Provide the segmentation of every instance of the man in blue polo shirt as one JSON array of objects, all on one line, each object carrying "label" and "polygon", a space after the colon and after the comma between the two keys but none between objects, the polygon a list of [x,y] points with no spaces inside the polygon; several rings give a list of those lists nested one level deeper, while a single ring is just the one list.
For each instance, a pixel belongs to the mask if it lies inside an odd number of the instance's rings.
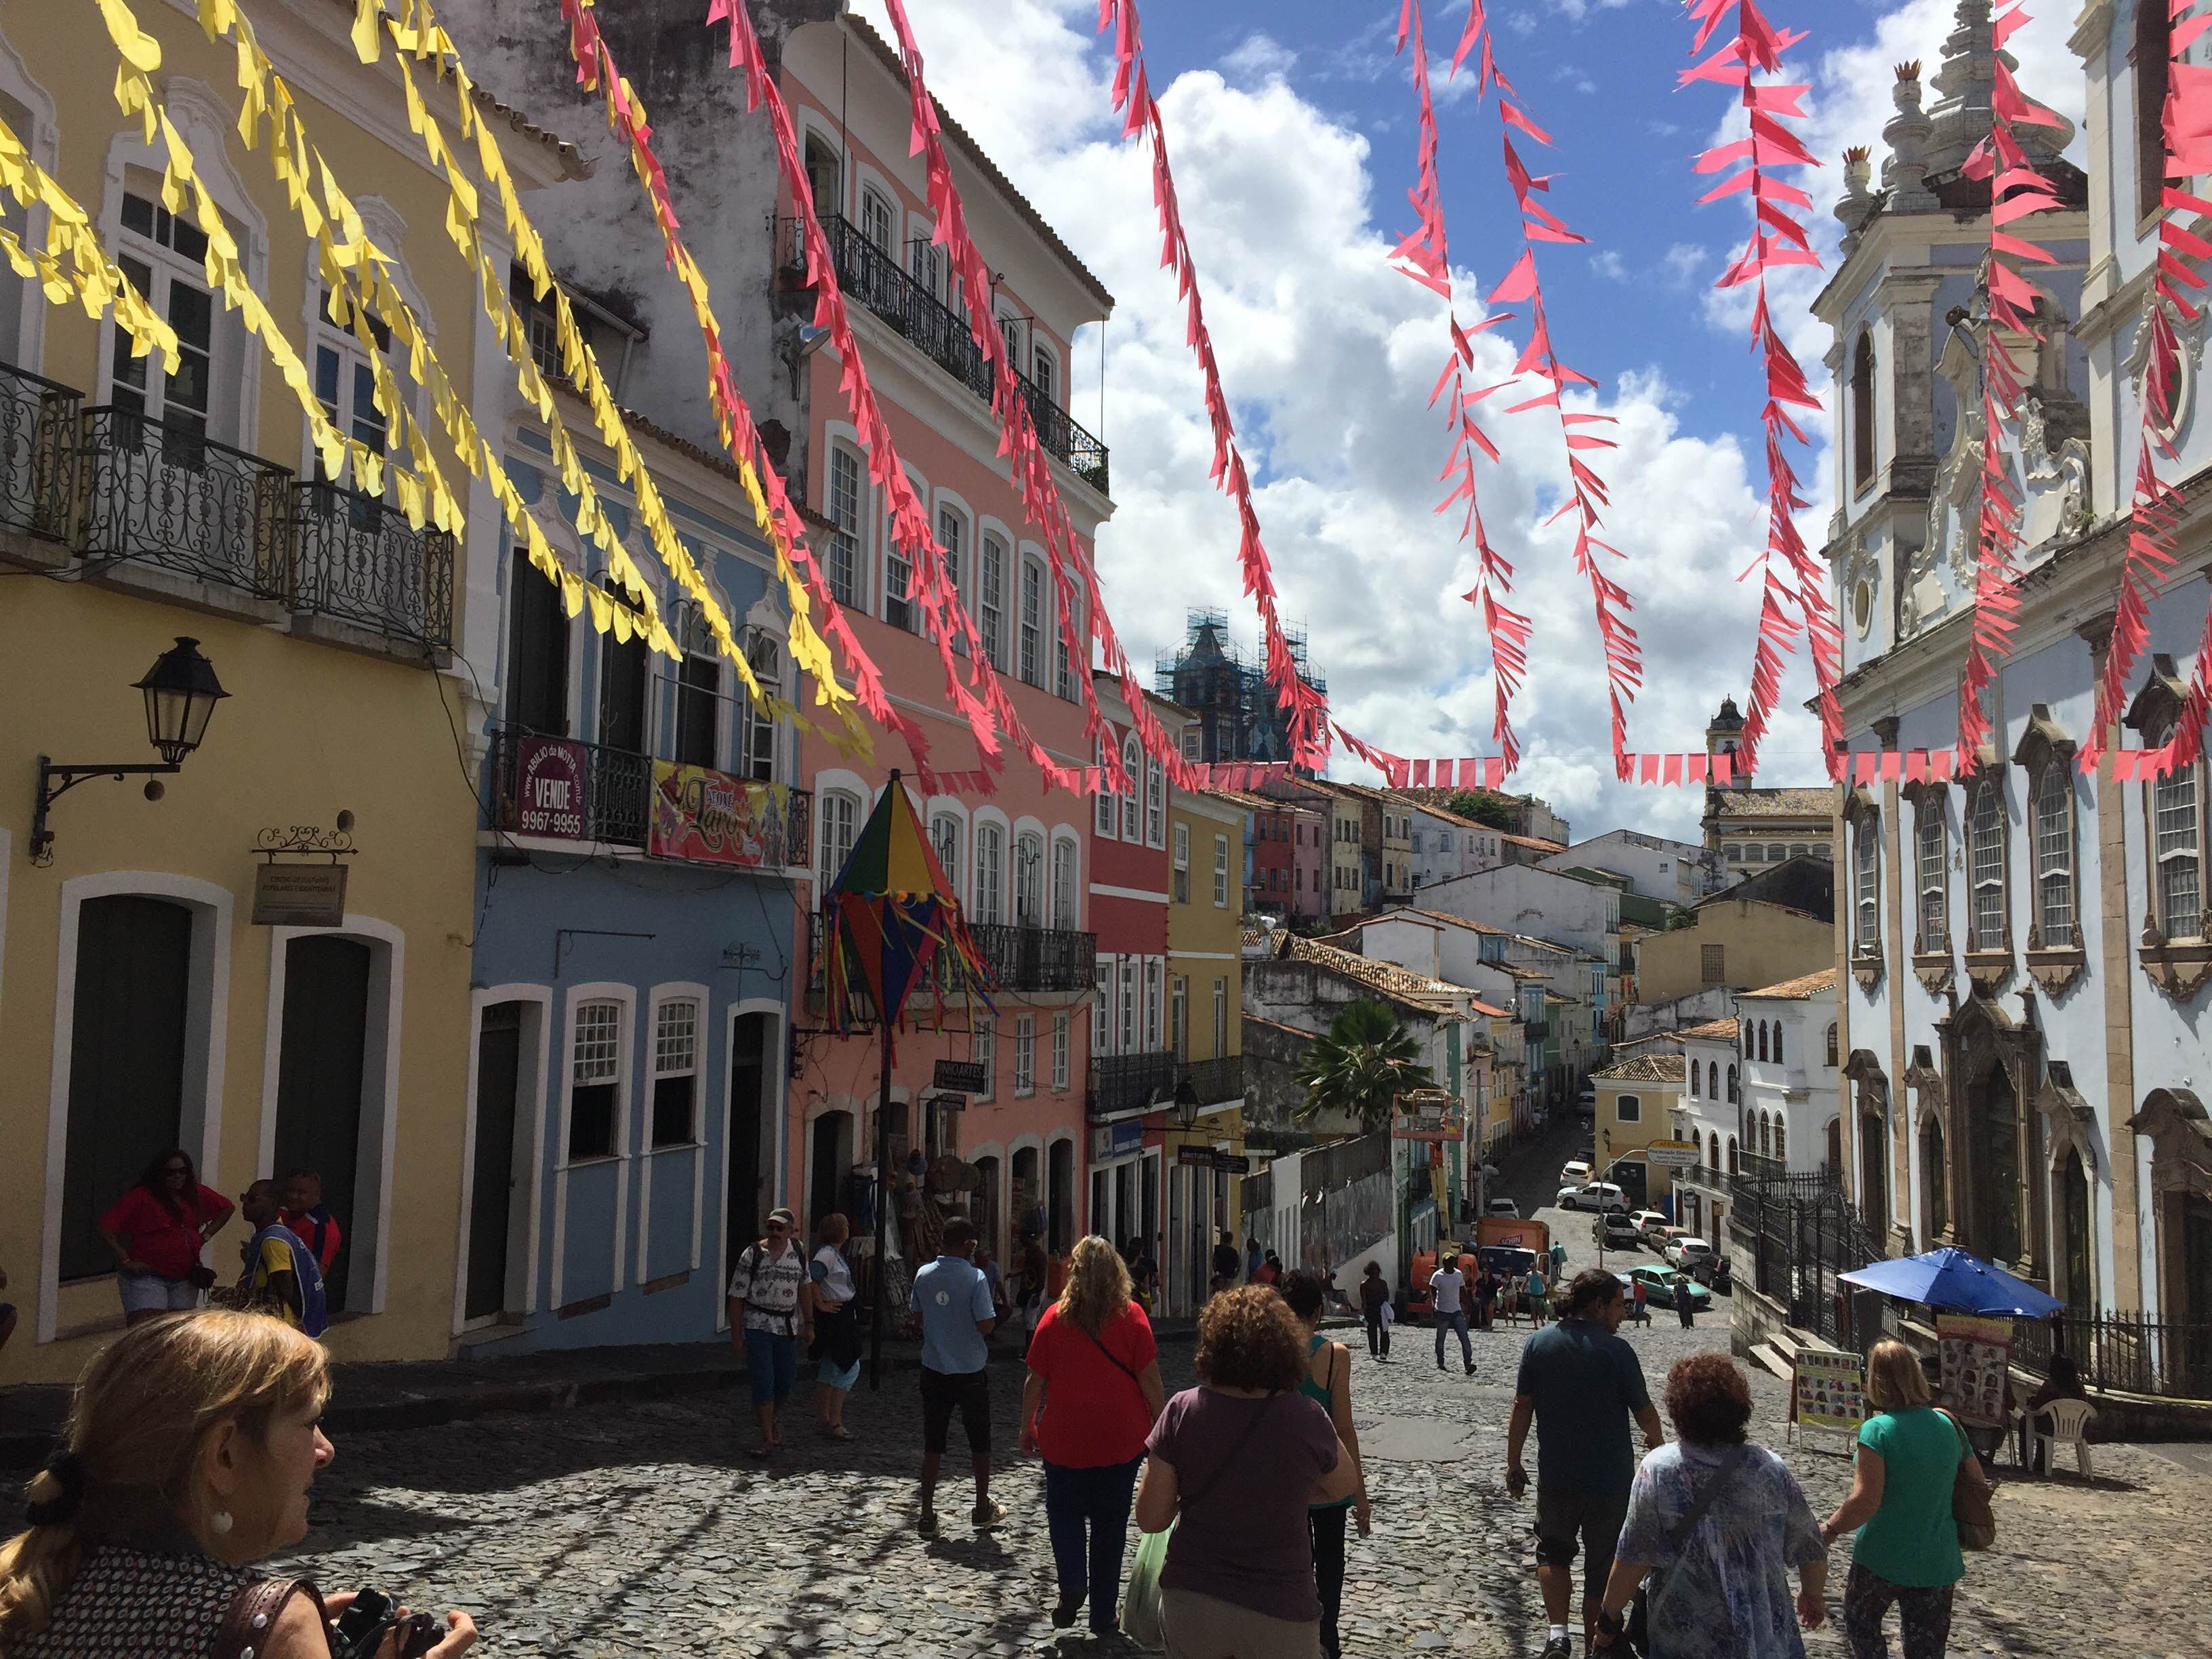
[{"label": "man in blue polo shirt", "polygon": [[970,1517],[978,1529],[994,1527],[1006,1517],[1004,1507],[988,1497],[991,1448],[987,1338],[996,1325],[996,1311],[987,1278],[970,1261],[977,1234],[967,1218],[955,1216],[944,1227],[943,1253],[915,1275],[912,1303],[920,1314],[923,1334],[921,1391],[923,1407],[925,1453],[921,1470],[918,1530],[926,1537],[938,1531],[933,1497],[953,1412],[958,1409],[970,1453],[977,1498]]}]

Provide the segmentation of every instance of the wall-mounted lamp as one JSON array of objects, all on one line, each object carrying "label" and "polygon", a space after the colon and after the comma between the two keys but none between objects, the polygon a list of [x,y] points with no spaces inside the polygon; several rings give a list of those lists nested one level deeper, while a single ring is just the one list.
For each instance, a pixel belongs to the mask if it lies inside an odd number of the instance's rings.
[{"label": "wall-mounted lamp", "polygon": [[[143,696],[149,740],[162,758],[159,763],[58,764],[43,754],[39,757],[39,795],[32,825],[29,850],[33,864],[50,864],[54,835],[46,826],[52,803],[77,784],[93,778],[173,774],[180,770],[183,759],[199,746],[216,702],[230,695],[222,686],[210,663],[200,653],[196,639],[179,635],[173,647],[160,657],[136,686]],[[149,781],[145,792],[149,801],[161,799],[161,785]]]}]

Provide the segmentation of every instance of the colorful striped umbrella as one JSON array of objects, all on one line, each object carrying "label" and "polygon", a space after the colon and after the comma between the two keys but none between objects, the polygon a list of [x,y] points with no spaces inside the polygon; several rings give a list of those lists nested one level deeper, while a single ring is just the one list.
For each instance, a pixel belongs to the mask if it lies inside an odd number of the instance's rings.
[{"label": "colorful striped umbrella", "polygon": [[890,1028],[902,1029],[908,1000],[926,983],[935,992],[934,1024],[941,1026],[945,1008],[972,993],[988,999],[988,969],[960,911],[958,901],[924,833],[907,793],[895,771],[823,900],[835,939],[828,966],[828,1013],[833,1028],[843,1033],[867,1022],[857,996],[862,988]]}]

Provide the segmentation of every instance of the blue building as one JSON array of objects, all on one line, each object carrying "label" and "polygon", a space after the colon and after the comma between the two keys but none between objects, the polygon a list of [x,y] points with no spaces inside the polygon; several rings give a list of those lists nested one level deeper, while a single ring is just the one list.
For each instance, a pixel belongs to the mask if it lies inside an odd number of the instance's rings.
[{"label": "blue building", "polygon": [[[721,1328],[729,1260],[780,1201],[795,939],[792,880],[809,858],[811,797],[787,786],[797,756],[791,723],[758,714],[692,603],[666,579],[661,610],[684,653],[680,663],[574,619],[510,540],[497,569],[497,636],[477,641],[474,661],[496,660],[495,681],[482,688],[481,799],[472,951],[472,1049],[462,1260],[455,1288],[456,1338],[472,1351],[712,1339]],[[689,445],[641,440],[671,515],[764,685],[792,699],[793,681],[770,556],[752,531],[735,476]],[[527,428],[514,435],[510,471],[550,541],[570,567],[601,580],[601,556],[571,527],[574,512],[541,434]],[[621,538],[651,577],[665,579],[613,469],[587,459],[586,470]]]}]

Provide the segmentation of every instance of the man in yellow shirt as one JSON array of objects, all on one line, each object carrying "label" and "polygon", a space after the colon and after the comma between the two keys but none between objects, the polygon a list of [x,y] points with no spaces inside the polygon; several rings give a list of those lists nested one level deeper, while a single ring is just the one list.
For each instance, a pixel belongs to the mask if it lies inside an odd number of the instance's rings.
[{"label": "man in yellow shirt", "polygon": [[255,1301],[311,1337],[319,1338],[328,1328],[326,1300],[319,1267],[312,1251],[281,1223],[283,1190],[275,1181],[264,1178],[253,1182],[240,1199],[240,1214],[256,1231],[242,1249],[244,1268],[239,1285],[251,1291]]}]

